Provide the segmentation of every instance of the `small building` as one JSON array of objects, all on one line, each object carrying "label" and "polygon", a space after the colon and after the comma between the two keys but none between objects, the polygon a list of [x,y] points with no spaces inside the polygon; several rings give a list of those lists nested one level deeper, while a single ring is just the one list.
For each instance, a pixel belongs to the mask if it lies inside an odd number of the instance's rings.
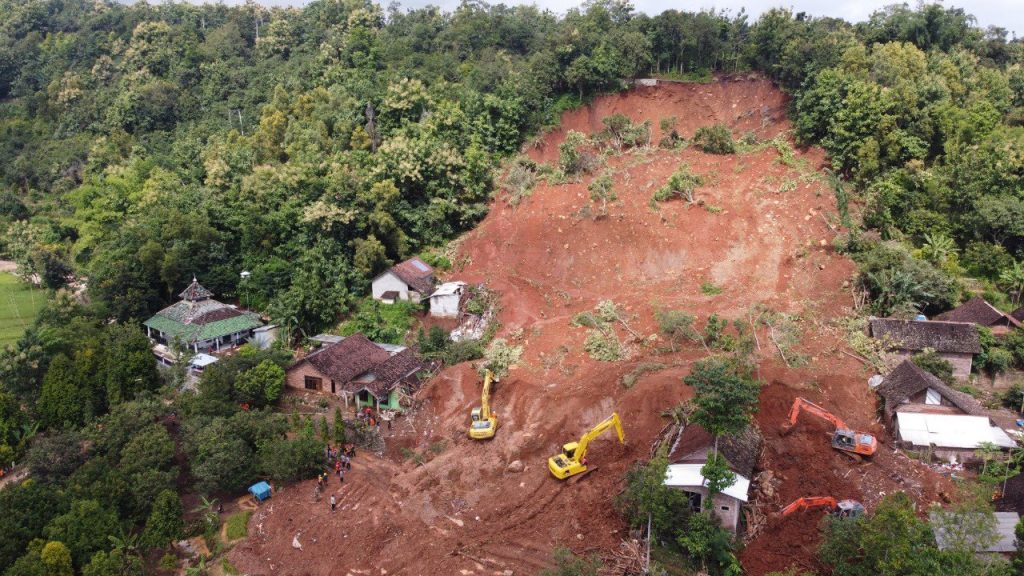
[{"label": "small building", "polygon": [[975,324],[960,322],[905,320],[886,318],[873,318],[869,322],[870,337],[887,341],[896,360],[901,360],[927,349],[932,349],[941,357],[952,364],[954,378],[966,379],[971,371],[974,354],[981,353],[980,341]]},{"label": "small building", "polygon": [[953,389],[936,376],[921,368],[908,359],[903,361],[884,378],[876,390],[883,399],[886,423],[891,424],[898,412],[925,412],[941,414],[953,414],[986,415],[983,406],[971,396]]},{"label": "small building", "polygon": [[1016,552],[1017,548],[1015,529],[1020,519],[1018,512],[994,512],[994,523],[989,534],[980,534],[978,529],[986,524],[980,513],[972,513],[973,518],[969,518],[965,521],[951,513],[943,511],[932,511],[929,516],[929,521],[937,546],[941,550],[952,548],[963,548],[972,549],[977,553],[985,553],[1008,554]]},{"label": "small building", "polygon": [[982,442],[990,442],[1001,448],[1012,448],[1016,444],[1003,430],[993,425],[983,406],[971,396],[953,389],[935,376],[919,367],[909,360],[905,360],[886,377],[877,389],[884,402],[883,410],[887,424],[893,427],[897,441],[907,447],[919,450],[930,449],[937,459],[967,461],[978,459],[974,451]]},{"label": "small building", "polygon": [[280,328],[276,325],[268,325],[253,329],[251,342],[255,347],[261,350],[269,349],[279,338]]},{"label": "small building", "polygon": [[952,462],[978,461],[976,450],[982,443],[990,443],[1001,449],[1007,450],[1018,446],[1005,431],[993,425],[989,417],[985,416],[944,414],[912,412],[898,412],[896,418],[897,440],[904,445],[919,450],[930,450],[935,457]]},{"label": "small building", "polygon": [[1005,334],[1010,330],[1021,327],[1021,322],[1016,318],[997,309],[981,297],[975,297],[951,310],[935,316],[935,320],[953,322],[969,323],[990,328],[994,334],[1000,335]]},{"label": "small building", "polygon": [[219,361],[218,358],[204,353],[198,353],[190,359],[188,369],[195,373],[200,374],[209,366]]},{"label": "small building", "polygon": [[225,347],[235,347],[247,341],[255,329],[263,325],[258,315],[212,299],[213,293],[201,286],[194,277],[191,284],[179,295],[180,301],[161,310],[143,323],[148,337],[157,343],[168,347],[175,341],[197,353],[201,351],[219,351]]},{"label": "small building", "polygon": [[[741,433],[719,438],[718,450],[736,476],[735,481],[714,497],[712,509],[721,522],[722,526],[733,533],[740,531],[741,510],[748,501],[750,484],[763,444],[763,439],[757,428],[751,426]],[[687,492],[692,510],[700,510],[708,496],[707,482],[700,472],[714,448],[714,439],[705,429],[695,424],[688,424],[678,444],[669,456],[670,461],[664,485]]]},{"label": "small building", "polygon": [[345,399],[354,398],[356,407],[368,406],[385,410],[401,410],[399,401],[403,392],[418,385],[417,373],[423,366],[410,349],[403,346],[377,343],[371,341],[360,333],[346,337],[320,335],[314,339],[324,342],[323,346],[294,363],[287,371],[286,383],[288,387],[335,394]]},{"label": "small building", "polygon": [[372,297],[380,302],[393,303],[399,300],[405,300],[417,303],[425,296],[432,293],[434,285],[434,270],[419,258],[411,258],[393,266],[372,280]]},{"label": "small building", "polygon": [[460,311],[460,305],[465,291],[466,283],[459,281],[444,283],[428,297],[430,304],[430,315],[434,317],[447,318],[454,318],[458,316]]}]

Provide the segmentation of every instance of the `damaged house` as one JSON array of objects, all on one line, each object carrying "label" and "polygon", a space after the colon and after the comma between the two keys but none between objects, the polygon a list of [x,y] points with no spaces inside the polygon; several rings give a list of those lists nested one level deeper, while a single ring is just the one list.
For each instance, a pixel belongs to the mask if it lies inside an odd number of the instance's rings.
[{"label": "damaged house", "polygon": [[945,460],[969,461],[977,458],[975,451],[981,443],[990,443],[1002,449],[1014,448],[1017,444],[1001,429],[993,425],[983,406],[971,396],[953,389],[937,377],[919,367],[909,360],[905,360],[884,379],[877,389],[884,402],[885,423],[893,429],[896,440],[909,448],[920,450],[930,449],[936,457]]},{"label": "damaged house", "polygon": [[[750,484],[763,444],[763,439],[757,427],[751,426],[739,434],[719,437],[718,452],[737,476],[732,484],[714,497],[711,509],[720,520],[724,528],[735,534],[741,529],[741,509],[748,503]],[[664,485],[684,491],[688,495],[692,510],[700,510],[708,495],[707,482],[700,471],[714,450],[714,437],[699,425],[688,423],[679,441],[669,456],[670,461]]]}]

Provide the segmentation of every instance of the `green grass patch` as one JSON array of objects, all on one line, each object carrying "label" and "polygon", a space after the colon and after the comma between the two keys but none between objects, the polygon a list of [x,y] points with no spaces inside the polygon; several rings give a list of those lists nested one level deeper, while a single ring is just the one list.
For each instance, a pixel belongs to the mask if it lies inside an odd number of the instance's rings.
[{"label": "green grass patch", "polygon": [[247,525],[252,514],[252,510],[245,510],[232,515],[227,518],[225,534],[228,541],[233,541],[247,536]]},{"label": "green grass patch", "polygon": [[12,274],[6,273],[0,273],[0,347],[15,343],[33,322],[38,312],[44,305],[47,299],[46,292],[40,289],[35,289]]},{"label": "green grass patch", "polygon": [[415,314],[425,307],[421,304],[416,304],[406,301],[399,301],[392,304],[385,304],[370,298],[365,298],[358,304],[354,313],[338,326],[338,333],[343,336],[349,336],[360,332],[372,341],[394,344],[401,344],[406,334],[412,325]]},{"label": "green grass patch", "polygon": [[723,290],[722,288],[715,285],[709,281],[703,281],[700,287],[701,291],[704,295],[714,296],[720,294]]}]

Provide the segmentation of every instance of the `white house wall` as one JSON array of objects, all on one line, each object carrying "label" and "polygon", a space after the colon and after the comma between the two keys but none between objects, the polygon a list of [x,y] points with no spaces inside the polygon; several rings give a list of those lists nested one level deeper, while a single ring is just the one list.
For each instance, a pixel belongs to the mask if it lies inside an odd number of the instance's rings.
[{"label": "white house wall", "polygon": [[430,298],[430,315],[436,317],[454,317],[458,316],[460,298],[460,294],[439,295]]},{"label": "white house wall", "polygon": [[[399,293],[399,298],[403,300],[418,300],[418,294],[410,290],[408,285],[391,272],[386,272],[372,282],[372,297],[377,300],[380,300],[385,292],[391,291],[395,291]],[[417,294],[416,298],[411,298],[411,294]]]}]

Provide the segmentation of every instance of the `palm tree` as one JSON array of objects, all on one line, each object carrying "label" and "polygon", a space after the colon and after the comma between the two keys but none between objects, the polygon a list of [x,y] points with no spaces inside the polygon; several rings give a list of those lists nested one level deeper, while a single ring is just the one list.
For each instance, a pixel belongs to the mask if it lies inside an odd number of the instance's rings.
[{"label": "palm tree", "polygon": [[201,496],[201,503],[194,508],[192,512],[201,512],[208,525],[214,525],[219,518],[217,512],[214,507],[218,503],[217,499],[208,499],[204,496]]},{"label": "palm tree", "polygon": [[127,556],[139,556],[139,551],[141,536],[130,532],[126,532],[123,526],[120,526],[120,535],[108,535],[108,538],[113,545],[112,550],[120,550]]},{"label": "palm tree", "polygon": [[1010,294],[1015,305],[1019,304],[1022,291],[1024,291],[1024,265],[1020,262],[1015,262],[1011,268],[1003,270],[1000,274],[999,279],[999,283],[1005,287]]},{"label": "palm tree", "polygon": [[946,263],[949,258],[957,253],[958,249],[954,241],[948,236],[941,233],[931,234],[925,233],[925,244],[921,249],[921,253],[924,258],[936,265],[940,266]]}]

